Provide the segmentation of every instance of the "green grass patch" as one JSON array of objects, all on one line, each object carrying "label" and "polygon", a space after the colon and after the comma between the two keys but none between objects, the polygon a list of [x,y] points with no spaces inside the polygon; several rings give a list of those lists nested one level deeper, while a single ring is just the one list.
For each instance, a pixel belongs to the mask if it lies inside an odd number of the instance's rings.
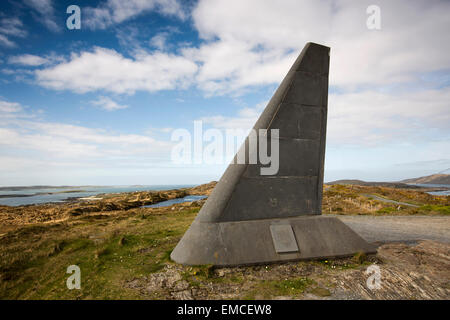
[{"label": "green grass patch", "polygon": [[306,288],[313,284],[313,280],[306,277],[296,279],[277,281],[268,281],[267,285],[276,291],[276,294],[283,295],[296,295],[304,292]]},{"label": "green grass patch", "polygon": [[450,215],[450,206],[440,205],[425,205],[423,206],[422,206],[418,209],[428,212],[434,212],[445,215]]},{"label": "green grass patch", "polygon": [[320,265],[329,269],[344,270],[353,269],[357,269],[363,266],[371,264],[367,259],[367,258],[364,253],[359,253],[355,254],[352,260],[344,259],[340,259],[330,260],[326,259],[318,260],[313,263],[316,263]]},{"label": "green grass patch", "polygon": [[[144,297],[138,291],[124,287],[124,282],[160,271],[170,260],[170,254],[182,235],[188,228],[199,209],[196,208],[177,212],[164,212],[164,214],[146,214],[145,219],[139,219],[140,223],[135,223],[136,218],[142,215],[126,214],[86,218],[73,218],[71,224],[32,226],[21,228],[8,235],[9,241],[0,247],[0,299],[138,299]],[[66,272],[69,265],[78,265],[81,270],[81,290],[68,290],[65,282],[69,276]]]},{"label": "green grass patch", "polygon": [[262,281],[252,290],[247,293],[242,299],[249,300],[253,300],[257,298],[270,299],[277,296],[282,296],[297,297],[304,293],[310,287],[315,284],[315,281],[309,278],[305,277],[298,278],[281,280],[266,280]]}]

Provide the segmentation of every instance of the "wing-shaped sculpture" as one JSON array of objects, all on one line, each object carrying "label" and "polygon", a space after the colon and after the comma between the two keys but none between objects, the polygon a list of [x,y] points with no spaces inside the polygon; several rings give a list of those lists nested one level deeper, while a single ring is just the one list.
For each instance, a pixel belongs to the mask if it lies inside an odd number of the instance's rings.
[{"label": "wing-shaped sculpture", "polygon": [[[238,164],[235,158],[223,175],[190,227],[171,254],[171,258],[177,262],[192,265],[203,264],[226,265],[241,265],[303,259],[342,256],[351,255],[358,251],[373,252],[375,249],[337,218],[321,216],[321,207],[324,165],[330,48],[312,43],[308,43],[302,51],[254,126],[254,130],[266,129],[270,138],[270,129],[279,129],[279,171],[273,175],[262,175],[260,170],[266,166],[259,164]],[[239,151],[244,152],[248,160],[253,149],[249,147],[249,136]]]}]

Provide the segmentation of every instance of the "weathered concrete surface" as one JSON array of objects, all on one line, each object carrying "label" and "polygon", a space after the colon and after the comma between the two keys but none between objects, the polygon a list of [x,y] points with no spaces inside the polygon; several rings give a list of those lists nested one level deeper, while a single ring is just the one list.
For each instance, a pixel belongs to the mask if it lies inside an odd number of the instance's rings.
[{"label": "weathered concrete surface", "polygon": [[450,244],[450,217],[446,216],[389,216],[343,215],[335,216],[350,227],[368,242],[413,242],[421,240],[433,240]]},{"label": "weathered concrete surface", "polygon": [[[309,42],[302,51],[256,123],[253,129],[279,129],[279,169],[276,175],[261,175],[261,164],[237,164],[238,155],[229,166],[190,227],[171,254],[171,258],[177,262],[190,265],[211,264],[223,266],[251,264],[352,255],[358,251],[373,252],[374,248],[344,224],[336,218],[320,217],[321,211],[327,111],[329,56],[330,48]],[[291,225],[299,252],[276,252],[274,242],[281,241],[271,233],[272,225]],[[248,137],[241,147],[241,153],[245,152],[247,160],[251,157]],[[292,243],[285,243],[288,248],[297,247]]]},{"label": "weathered concrete surface", "polygon": [[[317,215],[321,213],[321,207],[325,145],[328,88],[329,48],[318,44],[308,43],[295,62],[256,123],[253,129],[279,129],[280,166],[277,174],[272,176],[260,175],[260,164],[231,164],[227,169],[203,207],[197,218],[198,221],[207,222],[242,221],[248,220],[293,217],[303,215]],[[248,138],[240,150],[245,150],[248,160]]]},{"label": "weathered concrete surface", "polygon": [[[259,220],[247,221],[212,223],[194,222],[179,243],[172,254],[172,258],[179,263],[191,265],[210,264],[218,266],[249,265],[265,262],[277,262],[330,257],[344,257],[359,251],[368,252],[375,252],[375,248],[364,240],[347,226],[338,219],[333,217],[315,216],[307,217],[303,216],[295,218]],[[270,230],[272,225],[291,225],[300,251],[297,252],[277,253]]]}]

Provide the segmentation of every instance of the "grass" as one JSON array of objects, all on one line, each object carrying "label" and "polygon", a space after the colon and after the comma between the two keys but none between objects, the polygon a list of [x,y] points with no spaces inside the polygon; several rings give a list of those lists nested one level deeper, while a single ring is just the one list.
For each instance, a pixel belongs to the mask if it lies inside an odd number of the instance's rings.
[{"label": "grass", "polygon": [[[332,185],[326,187],[324,191],[322,211],[324,214],[355,215],[445,215],[449,214],[450,196],[434,196],[421,191],[409,189],[399,189],[383,187],[362,186],[352,185]],[[413,207],[405,205],[397,205],[379,200],[369,196],[374,195],[379,197],[409,204],[417,205],[419,207]]]},{"label": "grass", "polygon": [[[131,215],[127,217],[110,217],[101,219],[85,218],[77,219],[71,224],[29,226],[21,228],[4,236],[5,241],[0,250],[0,299],[102,299],[139,298],[138,293],[122,287],[123,281],[160,271],[170,260],[170,253],[197,213],[199,208],[141,219],[142,215]],[[66,271],[69,265],[77,265],[81,268],[82,290],[68,290],[65,283],[69,275]],[[13,239],[20,239],[19,243]]]},{"label": "grass", "polygon": [[315,284],[315,281],[307,277],[302,277],[298,278],[279,280],[264,280],[258,283],[255,288],[244,295],[243,299],[248,300],[261,299],[259,298],[267,299],[272,298],[278,296],[297,298],[313,285]]},{"label": "grass", "polygon": [[[131,280],[148,278],[150,274],[162,271],[167,264],[171,264],[170,253],[189,226],[199,210],[199,206],[171,209],[143,209],[139,208],[102,212],[82,213],[61,222],[39,223],[18,226],[7,230],[1,235],[0,258],[0,299],[121,299],[164,298],[164,294],[153,296],[128,287],[123,284]],[[416,191],[392,190],[386,188],[343,186],[330,186],[324,194],[323,213],[352,214],[411,214],[448,215],[450,211],[449,197],[434,197]],[[263,268],[263,277],[249,280],[248,276],[253,269],[228,273],[224,276],[218,276],[217,270],[211,265],[182,267],[182,279],[188,282],[192,288],[203,290],[212,286],[239,287],[239,297],[249,299],[283,296],[297,298],[306,292],[323,297],[330,295],[329,290],[318,284],[314,279],[293,274],[286,278],[274,273],[277,267],[270,265]],[[339,260],[322,260],[308,263],[310,267],[320,266],[324,270],[333,269],[338,270],[357,269],[370,264],[364,254],[357,254],[353,259]],[[81,270],[81,290],[67,290],[66,281],[69,276],[66,272],[69,265],[78,265]],[[418,204],[421,207],[413,208],[397,207],[363,196],[369,194],[378,194],[393,200]]]},{"label": "grass", "polygon": [[358,269],[362,267],[360,266],[367,266],[371,264],[372,263],[366,260],[367,258],[364,253],[360,252],[359,252],[354,255],[354,256],[352,260],[342,259],[324,259],[316,261],[315,263],[322,266],[327,268],[328,269],[343,270],[354,269]]},{"label": "grass", "polygon": [[359,264],[362,264],[367,261],[367,257],[365,253],[360,251],[360,252],[355,253],[353,257],[354,261]]},{"label": "grass", "polygon": [[[127,282],[147,278],[150,274],[160,272],[167,264],[171,264],[170,253],[197,213],[199,208],[179,211],[168,210],[162,214],[151,214],[143,211],[129,212],[125,215],[77,217],[66,223],[28,226],[9,233],[3,239],[5,244],[0,251],[0,299],[124,299],[165,298],[164,293],[144,293],[123,285]],[[319,296],[328,296],[329,290],[318,286],[314,280],[307,277],[296,277],[274,281],[270,265],[263,269],[271,278],[248,280],[245,273],[233,272],[224,276],[218,276],[217,270],[211,265],[182,267],[182,279],[187,281],[192,289],[204,290],[212,285],[225,287],[234,286],[240,288],[251,283],[247,288],[240,291],[240,297],[250,299],[257,297],[270,298],[280,296],[297,298],[307,291]],[[66,272],[69,265],[78,265],[81,270],[81,290],[68,290],[65,282],[69,276]],[[16,241],[20,237],[22,241]]]},{"label": "grass", "polygon": [[428,213],[433,212],[445,215],[450,215],[450,206],[448,205],[425,205],[420,207],[421,210],[428,212]]},{"label": "grass", "polygon": [[313,280],[306,277],[301,278],[293,279],[278,281],[268,281],[265,283],[271,290],[275,291],[277,295],[296,295],[300,294],[304,292],[306,288],[313,284]]}]

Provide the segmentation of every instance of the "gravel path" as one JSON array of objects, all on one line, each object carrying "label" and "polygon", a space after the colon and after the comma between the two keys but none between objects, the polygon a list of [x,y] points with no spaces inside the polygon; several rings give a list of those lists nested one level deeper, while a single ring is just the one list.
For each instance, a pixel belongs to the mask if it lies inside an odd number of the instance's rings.
[{"label": "gravel path", "polygon": [[444,216],[354,216],[334,215],[338,218],[352,228],[356,232],[365,239],[370,242],[393,242],[397,241],[406,242],[421,240],[433,240],[446,243],[450,243],[450,217]]},{"label": "gravel path", "polygon": [[400,202],[393,200],[381,197],[376,195],[370,194],[363,194],[361,195],[365,196],[369,198],[372,198],[376,200],[388,203],[392,203],[392,204],[409,206],[414,207],[418,207],[420,206],[404,202]]}]

